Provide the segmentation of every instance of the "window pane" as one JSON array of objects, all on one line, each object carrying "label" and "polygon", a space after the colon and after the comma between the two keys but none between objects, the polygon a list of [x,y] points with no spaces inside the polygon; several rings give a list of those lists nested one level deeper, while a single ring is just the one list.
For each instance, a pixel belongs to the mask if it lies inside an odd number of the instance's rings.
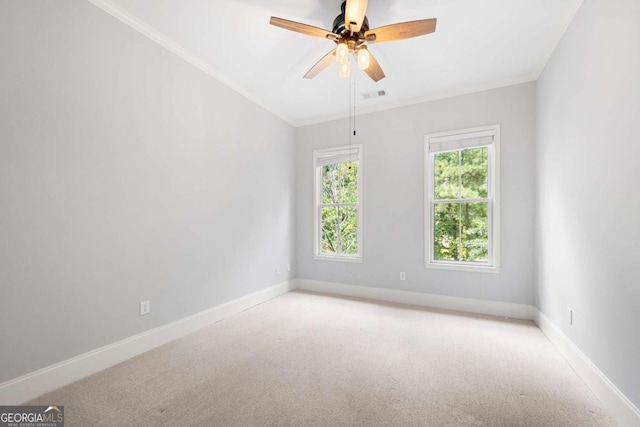
[{"label": "window pane", "polygon": [[486,198],[488,194],[488,147],[481,147],[480,148],[464,150],[461,153],[461,184],[462,182],[461,195],[462,198]]},{"label": "window pane", "polygon": [[461,247],[460,260],[472,262],[488,262],[488,230],[489,226],[488,215],[488,203],[461,203]]},{"label": "window pane", "polygon": [[488,262],[488,203],[438,203],[434,205],[434,260],[440,260],[474,262]]},{"label": "window pane", "polygon": [[460,225],[460,203],[439,203],[434,205],[434,260],[449,260],[453,261],[458,260],[459,248],[460,241],[459,237]]},{"label": "window pane", "polygon": [[357,207],[353,206],[341,207],[321,207],[322,226],[321,233],[322,231],[321,254],[352,255],[357,255],[358,251],[357,242]]},{"label": "window pane", "polygon": [[358,161],[353,162],[334,164],[322,166],[322,203],[326,204],[345,203],[358,203],[358,198],[357,183]]},{"label": "window pane", "polygon": [[460,151],[448,152],[434,154],[434,191],[435,199],[457,199],[459,196],[459,161]]}]

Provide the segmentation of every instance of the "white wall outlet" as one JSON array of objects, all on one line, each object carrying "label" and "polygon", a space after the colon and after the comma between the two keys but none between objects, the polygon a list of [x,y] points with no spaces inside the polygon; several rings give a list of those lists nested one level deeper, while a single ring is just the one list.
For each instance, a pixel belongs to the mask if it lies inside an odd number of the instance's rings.
[{"label": "white wall outlet", "polygon": [[291,270],[291,265],[289,264],[287,264],[287,272],[290,272]]},{"label": "white wall outlet", "polygon": [[406,280],[406,276],[405,272],[400,272],[400,280],[402,281]]},{"label": "white wall outlet", "polygon": [[570,326],[571,325],[573,324],[573,309],[569,307],[568,308],[568,315],[567,319]]},{"label": "white wall outlet", "polygon": [[276,268],[276,274],[279,275],[280,273],[280,268],[278,265]]},{"label": "white wall outlet", "polygon": [[145,300],[140,302],[140,316],[142,316],[150,313],[150,302],[149,300]]}]

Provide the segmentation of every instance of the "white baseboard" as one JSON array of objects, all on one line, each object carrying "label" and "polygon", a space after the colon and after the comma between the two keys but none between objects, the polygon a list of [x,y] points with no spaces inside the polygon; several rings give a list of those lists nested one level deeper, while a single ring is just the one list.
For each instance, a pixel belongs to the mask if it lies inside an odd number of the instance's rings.
[{"label": "white baseboard", "polygon": [[421,293],[338,283],[301,279],[294,279],[294,284],[297,289],[356,297],[466,312],[529,320],[533,320],[560,352],[576,372],[590,388],[620,425],[626,427],[640,427],[640,411],[580,350],[567,336],[534,306],[529,305],[489,301]]},{"label": "white baseboard", "polygon": [[640,426],[640,411],[598,368],[562,331],[541,312],[536,309],[534,320],[537,325],[555,346],[576,372],[589,387],[622,427]]},{"label": "white baseboard", "polygon": [[268,288],[114,343],[0,384],[0,405],[17,405],[50,391],[107,368],[193,332],[203,327],[298,288],[298,289],[443,309],[528,320],[533,320],[550,340],[618,422],[622,426],[640,426],[640,411],[580,350],[563,332],[535,307],[527,305],[430,294],[303,279],[294,279]]},{"label": "white baseboard", "polygon": [[108,345],[0,384],[0,405],[17,405],[68,384],[107,368],[193,332],[201,328],[293,290],[295,285],[290,281],[286,281],[268,288],[245,296],[184,318]]},{"label": "white baseboard", "polygon": [[413,292],[347,284],[301,279],[294,279],[295,287],[299,289],[320,292],[407,304],[472,313],[528,320],[533,320],[536,309],[531,305],[465,298]]}]

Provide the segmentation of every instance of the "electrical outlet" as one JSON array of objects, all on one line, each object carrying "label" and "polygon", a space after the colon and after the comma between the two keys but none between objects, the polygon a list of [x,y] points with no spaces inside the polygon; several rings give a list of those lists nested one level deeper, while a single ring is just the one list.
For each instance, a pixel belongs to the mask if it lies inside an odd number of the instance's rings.
[{"label": "electrical outlet", "polygon": [[568,308],[568,318],[567,318],[569,325],[572,325],[573,323],[573,309],[569,307]]},{"label": "electrical outlet", "polygon": [[276,268],[276,274],[279,275],[280,273],[280,268],[278,265]]},{"label": "electrical outlet", "polygon": [[145,300],[140,302],[140,316],[142,316],[150,313],[150,302],[149,300]]},{"label": "electrical outlet", "polygon": [[291,265],[289,264],[287,264],[287,272],[290,272],[291,270]]},{"label": "electrical outlet", "polygon": [[402,281],[406,280],[406,276],[405,272],[400,272],[400,280]]}]

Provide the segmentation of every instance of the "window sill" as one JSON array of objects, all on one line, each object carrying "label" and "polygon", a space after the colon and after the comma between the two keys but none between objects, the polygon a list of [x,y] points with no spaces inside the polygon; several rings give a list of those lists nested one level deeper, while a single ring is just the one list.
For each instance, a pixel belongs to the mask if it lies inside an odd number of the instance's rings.
[{"label": "window sill", "polygon": [[355,263],[362,263],[362,258],[350,257],[325,256],[316,255],[315,254],[314,259],[322,261],[327,261]]},{"label": "window sill", "polygon": [[491,273],[496,274],[500,272],[500,268],[498,267],[487,266],[473,265],[467,265],[456,263],[433,263],[427,262],[424,267],[431,269],[446,270],[457,271],[472,272]]}]

